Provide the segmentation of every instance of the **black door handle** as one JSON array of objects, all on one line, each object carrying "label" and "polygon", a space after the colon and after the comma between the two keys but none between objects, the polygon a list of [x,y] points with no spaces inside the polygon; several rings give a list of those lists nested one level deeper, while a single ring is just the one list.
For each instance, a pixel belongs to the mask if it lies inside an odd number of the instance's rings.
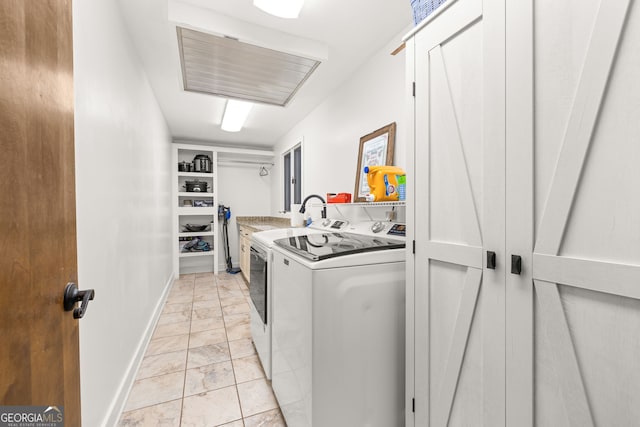
[{"label": "black door handle", "polygon": [[511,258],[511,273],[513,274],[520,275],[522,271],[522,260],[521,256],[517,255],[512,255]]},{"label": "black door handle", "polygon": [[496,253],[492,251],[487,251],[486,255],[487,257],[487,269],[495,269],[496,267]]},{"label": "black door handle", "polygon": [[[74,319],[79,319],[83,317],[86,312],[88,306],[89,300],[93,300],[96,292],[92,289],[80,291],[75,283],[69,282],[65,288],[63,302],[65,311],[69,311],[74,310],[73,315]],[[75,308],[77,302],[81,301],[81,305],[79,308]]]}]

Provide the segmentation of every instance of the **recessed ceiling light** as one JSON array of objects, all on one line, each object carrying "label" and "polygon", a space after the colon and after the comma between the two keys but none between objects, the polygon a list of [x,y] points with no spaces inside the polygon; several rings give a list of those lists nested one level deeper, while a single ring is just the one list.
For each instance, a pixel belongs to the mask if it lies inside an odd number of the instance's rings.
[{"label": "recessed ceiling light", "polygon": [[260,9],[272,15],[284,18],[294,19],[299,17],[298,16],[305,0],[254,0],[253,4]]},{"label": "recessed ceiling light", "polygon": [[227,102],[221,126],[221,129],[228,132],[237,132],[241,130],[248,115],[253,106],[253,104],[249,102],[230,99]]}]

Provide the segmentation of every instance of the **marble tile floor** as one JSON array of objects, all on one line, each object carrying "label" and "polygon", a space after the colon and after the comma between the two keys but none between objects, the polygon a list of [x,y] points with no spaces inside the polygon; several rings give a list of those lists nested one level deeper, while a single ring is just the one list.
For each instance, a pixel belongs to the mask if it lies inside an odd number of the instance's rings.
[{"label": "marble tile floor", "polygon": [[224,273],[214,276],[211,272],[180,276],[173,284],[122,414],[118,426],[207,427],[277,427],[286,426],[270,385],[266,379],[251,339],[249,320],[249,291],[241,276]]}]

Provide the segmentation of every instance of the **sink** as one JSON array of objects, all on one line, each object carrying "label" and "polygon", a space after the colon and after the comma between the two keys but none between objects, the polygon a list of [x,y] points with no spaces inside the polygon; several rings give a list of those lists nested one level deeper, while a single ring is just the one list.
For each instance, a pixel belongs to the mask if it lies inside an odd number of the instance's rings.
[{"label": "sink", "polygon": [[277,227],[269,225],[252,225],[252,227],[258,230],[263,231],[276,229]]}]

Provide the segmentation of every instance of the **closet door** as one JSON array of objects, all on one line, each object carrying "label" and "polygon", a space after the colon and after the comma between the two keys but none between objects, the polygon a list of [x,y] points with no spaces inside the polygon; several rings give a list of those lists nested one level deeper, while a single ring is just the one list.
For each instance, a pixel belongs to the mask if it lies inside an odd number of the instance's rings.
[{"label": "closet door", "polygon": [[[507,394],[527,417],[509,425],[566,426],[636,426],[640,417],[640,198],[640,8],[640,3],[628,0],[538,1],[534,2],[519,26],[508,26],[508,38],[530,53],[519,62],[508,53],[508,107],[507,165],[512,142],[521,161],[507,171],[507,203],[507,246],[514,244],[512,232],[520,223],[527,228],[526,218],[532,215],[533,255],[523,263],[522,279],[507,273],[507,323],[514,326],[507,332],[507,347],[523,346],[508,354],[508,382],[516,392]],[[517,189],[530,196],[531,206],[518,202]],[[531,133],[520,134],[526,141],[518,141],[519,130],[511,126],[512,119]],[[531,102],[528,114],[526,105],[518,102],[518,93]],[[512,376],[530,379],[518,387]],[[534,135],[527,160],[527,141]],[[525,216],[525,222],[516,217],[518,212]],[[530,77],[528,85],[522,83],[526,75]]]},{"label": "closet door", "polygon": [[[414,38],[416,94],[415,103],[415,194],[414,217],[416,245],[414,264],[415,317],[414,328],[415,351],[414,358],[415,402],[415,426],[453,426],[484,425],[494,427],[504,425],[504,196],[504,5],[492,0],[451,0]],[[497,252],[496,269],[486,269],[486,250]]]}]

